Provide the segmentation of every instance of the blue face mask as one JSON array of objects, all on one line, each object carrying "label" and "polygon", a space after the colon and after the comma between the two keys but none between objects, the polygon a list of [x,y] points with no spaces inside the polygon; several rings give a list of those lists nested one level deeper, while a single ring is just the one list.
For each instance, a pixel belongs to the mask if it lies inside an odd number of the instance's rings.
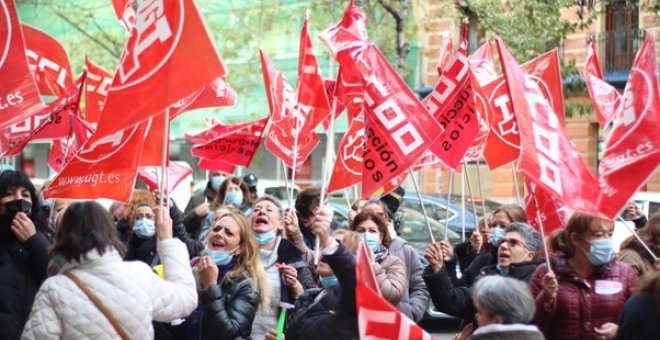
[{"label": "blue face mask", "polygon": [[258,244],[262,245],[271,243],[275,238],[276,236],[276,230],[273,230],[268,232],[262,233],[255,233],[256,240]]},{"label": "blue face mask", "polygon": [[226,265],[231,261],[232,257],[233,256],[229,253],[231,252],[223,251],[215,251],[206,247],[205,246],[204,252],[206,255],[212,257],[217,266],[222,266]]},{"label": "blue face mask", "polygon": [[243,195],[241,191],[227,191],[225,195],[223,204],[230,204],[235,206],[238,207],[242,204],[243,200]]},{"label": "blue face mask", "polygon": [[379,234],[375,234],[367,232],[364,232],[363,235],[365,241],[367,245],[372,251],[376,252],[381,243]]},{"label": "blue face mask", "polygon": [[219,175],[215,176],[213,176],[211,180],[211,185],[214,190],[217,191],[222,183],[225,181],[225,176]]},{"label": "blue face mask", "polygon": [[135,221],[133,231],[139,238],[148,238],[154,235],[156,230],[155,229],[155,223],[153,220],[144,218],[139,220]]},{"label": "blue face mask", "polygon": [[588,259],[593,265],[598,266],[607,264],[611,262],[614,256],[614,252],[613,243],[611,239],[597,239],[590,241],[588,241],[591,245],[590,251],[586,253]]},{"label": "blue face mask", "polygon": [[503,228],[496,227],[498,228],[491,228],[490,231],[491,244],[495,246],[497,246],[500,240],[504,237],[505,233],[505,232]]},{"label": "blue face mask", "polygon": [[328,288],[336,285],[339,283],[337,277],[333,275],[333,276],[324,277],[320,277],[320,280],[321,284],[324,288]]}]

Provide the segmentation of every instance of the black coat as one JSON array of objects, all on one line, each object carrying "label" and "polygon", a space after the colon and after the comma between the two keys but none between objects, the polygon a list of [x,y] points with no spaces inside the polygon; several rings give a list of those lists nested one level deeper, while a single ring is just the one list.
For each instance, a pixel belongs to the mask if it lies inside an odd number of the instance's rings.
[{"label": "black coat", "polygon": [[35,296],[41,284],[47,277],[47,267],[49,259],[47,248],[51,245],[44,231],[37,227],[37,233],[25,242],[21,243],[13,235],[3,232],[0,238],[0,339],[19,339],[29,316]]},{"label": "black coat", "polygon": [[198,216],[193,209],[200,205],[207,202],[210,204],[213,200],[217,192],[212,188],[210,180],[204,190],[199,190],[194,193],[184,211],[184,216],[183,223],[185,226],[186,230],[193,238],[197,239],[206,215]]},{"label": "black coat", "polygon": [[355,259],[342,244],[333,255],[323,255],[340,283],[316,302],[317,297],[324,289],[309,289],[296,300],[295,308],[289,316],[285,334],[287,340],[308,339],[358,339],[358,332],[355,299],[356,280],[355,269]]},{"label": "black coat", "polygon": [[201,339],[250,339],[252,324],[260,302],[260,292],[253,289],[251,280],[247,278],[237,278],[231,281],[225,279],[218,285],[214,285],[199,292],[200,304],[202,309],[201,328]]},{"label": "black coat", "polygon": [[657,306],[653,295],[647,294],[641,294],[630,297],[625,304],[618,323],[618,330],[617,339],[626,340],[642,340],[660,339],[660,312],[657,310]]},{"label": "black coat", "polygon": [[[476,310],[474,303],[471,296],[471,288],[467,287],[455,287],[446,266],[445,266],[437,273],[433,274],[430,264],[424,271],[423,276],[431,297],[431,299],[436,309],[444,313],[467,320],[473,320]],[[536,268],[542,262],[536,261],[530,261],[511,265],[508,276],[529,283]],[[482,269],[479,277],[489,275],[501,275],[493,264]]]},{"label": "black coat", "polygon": [[[129,239],[126,260],[138,260],[146,263],[151,266],[155,266],[160,262],[158,257],[156,259],[157,251],[157,235],[144,239],[139,238],[133,233]],[[182,214],[176,205],[173,204],[170,209],[170,216],[173,222],[173,236],[181,240],[186,246],[189,253],[189,259],[199,255],[204,248],[204,245],[200,242],[190,238],[188,235],[182,222]]]},{"label": "black coat", "polygon": [[[281,239],[279,246],[277,250],[278,254],[277,262],[286,264],[296,269],[297,273],[297,277],[305,290],[316,287],[315,279],[311,270],[307,265],[306,254],[300,250],[291,242],[285,239]],[[284,276],[280,273],[281,291],[281,302],[292,304],[295,304],[295,298],[289,294],[288,288]]]}]

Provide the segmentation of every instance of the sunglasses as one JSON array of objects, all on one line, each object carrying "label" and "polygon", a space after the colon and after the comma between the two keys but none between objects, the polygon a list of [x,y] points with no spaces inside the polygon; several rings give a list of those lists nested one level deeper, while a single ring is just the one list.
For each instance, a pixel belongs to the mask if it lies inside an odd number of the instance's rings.
[{"label": "sunglasses", "polygon": [[525,244],[521,241],[520,240],[511,238],[512,239],[503,238],[501,239],[500,239],[498,243],[498,247],[502,245],[502,244],[506,242],[508,246],[508,247],[512,248],[517,247],[527,248]]}]

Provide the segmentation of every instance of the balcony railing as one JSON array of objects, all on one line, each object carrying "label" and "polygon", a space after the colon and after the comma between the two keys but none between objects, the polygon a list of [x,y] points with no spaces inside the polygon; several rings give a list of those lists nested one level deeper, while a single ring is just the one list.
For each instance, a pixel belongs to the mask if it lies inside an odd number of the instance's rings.
[{"label": "balcony railing", "polygon": [[593,34],[590,38],[594,38],[598,47],[599,58],[604,72],[609,72],[628,71],[630,70],[636,54],[642,43],[645,36],[645,30],[627,29],[607,31]]}]

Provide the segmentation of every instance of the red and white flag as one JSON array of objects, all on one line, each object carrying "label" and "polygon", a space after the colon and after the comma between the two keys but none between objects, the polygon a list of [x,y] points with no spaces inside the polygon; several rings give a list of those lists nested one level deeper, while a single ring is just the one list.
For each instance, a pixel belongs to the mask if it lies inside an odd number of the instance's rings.
[{"label": "red and white flag", "polygon": [[473,91],[469,75],[469,64],[467,54],[467,24],[464,23],[462,39],[458,48],[444,67],[442,75],[431,93],[424,100],[424,105],[439,123],[445,131],[429,145],[429,150],[441,159],[445,164],[454,169],[458,168],[466,152],[479,133],[479,119],[475,104]]},{"label": "red and white flag", "polygon": [[359,335],[360,339],[422,340],[434,339],[413,321],[407,318],[397,307],[393,306],[381,296],[369,258],[367,254],[368,250],[364,242],[360,242],[356,256],[356,289],[355,293],[358,322]]},{"label": "red and white flag", "polygon": [[84,144],[94,132],[94,129],[92,125],[84,120],[79,116],[71,116],[72,122],[72,129],[70,135],[66,138],[57,140],[53,140],[47,164],[54,171],[59,173],[64,166],[68,163],[79,150],[80,146]]},{"label": "red and white flag", "polygon": [[364,83],[365,127],[365,150],[363,156],[362,197],[366,197],[395,177],[406,171],[422,154],[431,142],[442,132],[441,128],[412,92],[378,49],[366,37],[364,26],[365,14],[351,2],[345,12],[342,21],[321,33],[320,37],[329,48],[342,67],[357,69]]},{"label": "red and white flag", "polygon": [[58,41],[46,33],[39,30],[28,25],[22,24],[22,28],[25,40],[26,50],[26,54],[29,66],[33,74],[41,95],[52,96],[58,97],[63,95],[64,91],[70,87],[73,81],[67,54],[65,50]]},{"label": "red and white flag", "polygon": [[15,123],[24,121],[36,108],[43,107],[43,102],[39,94],[37,86],[30,71],[26,56],[22,31],[13,0],[5,0],[0,3],[0,80],[0,125],[0,129]]},{"label": "red and white flag", "polygon": [[90,199],[105,198],[128,203],[132,194],[144,141],[147,122],[143,122],[133,127],[100,139],[89,139],[66,165],[45,190],[44,197],[49,198]]},{"label": "red and white flag", "polygon": [[113,7],[117,18],[124,27],[126,31],[131,32],[134,25],[136,21],[136,13],[132,5],[134,2],[134,0],[112,0]]},{"label": "red and white flag", "polygon": [[270,110],[271,124],[264,145],[268,150],[285,163],[289,167],[293,167],[294,161],[294,152],[296,141],[296,134],[298,145],[295,157],[296,168],[300,168],[319,142],[319,136],[312,131],[302,131],[303,124],[299,120],[301,113],[296,114],[295,103],[295,98],[288,82],[281,71],[277,69],[270,59],[261,50],[262,71]]},{"label": "red and white flag", "polygon": [[601,127],[605,127],[610,121],[621,104],[621,96],[615,88],[604,81],[604,77],[601,68],[597,52],[595,41],[592,40],[589,44],[587,55],[585,62],[584,71],[585,82],[590,95],[597,118]]},{"label": "red and white flag", "polygon": [[[520,146],[520,137],[513,105],[509,94],[505,77],[501,76],[481,88],[485,100],[487,98],[486,104],[488,105],[490,131],[488,136],[483,154],[491,170],[507,164],[519,158]],[[560,125],[564,126],[564,109],[562,89],[559,67],[558,50],[552,50],[522,65],[522,69],[539,88],[543,96],[559,117]]]},{"label": "red and white flag", "polygon": [[[167,172],[168,170],[168,188],[164,191],[167,193],[171,193],[185,178],[193,173],[193,169],[185,163],[181,162],[174,162],[168,161]],[[138,177],[148,186],[150,190],[157,190],[162,179],[162,166],[147,166],[145,167],[140,167],[138,171]]]},{"label": "red and white flag", "polygon": [[207,85],[181,100],[173,104],[170,108],[170,120],[174,119],[183,112],[195,109],[208,108],[227,106],[232,106],[235,104],[237,95],[234,89],[229,86],[224,77],[218,77],[211,84]]},{"label": "red and white flag", "polygon": [[365,130],[364,115],[361,115],[352,120],[349,130],[345,133],[338,147],[337,156],[331,177],[328,186],[328,193],[350,187],[360,182],[362,178],[363,159],[365,135]]},{"label": "red and white flag", "polygon": [[236,167],[232,164],[230,164],[217,160],[203,159],[199,159],[198,163],[198,167],[201,169],[211,171],[216,171],[228,174],[233,174]]},{"label": "red and white flag", "polygon": [[225,70],[216,52],[195,5],[192,0],[170,1],[154,0],[141,3],[136,13],[136,22],[120,59],[117,71],[110,87],[96,133],[92,138],[103,138],[133,126],[151,117],[162,113],[173,104],[225,75]]},{"label": "red and white flag", "polygon": [[86,101],[86,120],[91,123],[98,123],[102,113],[104,104],[111,84],[113,80],[111,74],[101,67],[94,64],[85,56],[85,69],[87,73],[86,88],[85,87]]},{"label": "red and white flag", "polygon": [[599,168],[598,178],[601,190],[597,201],[599,211],[609,218],[614,219],[630,198],[654,171],[660,163],[660,134],[658,130],[660,123],[660,96],[658,92],[658,83],[654,41],[653,33],[648,33],[636,57],[631,69],[629,78],[623,94],[623,102],[613,118],[614,126],[603,155]]},{"label": "red and white flag", "polygon": [[560,118],[551,105],[544,97],[538,83],[532,80],[531,76],[525,74],[523,70],[513,58],[499,37],[497,43],[504,73],[507,83],[520,135],[521,154],[518,168],[528,179],[544,189],[557,198],[560,203],[573,210],[593,215],[598,215],[594,208],[598,185],[596,180],[569,139],[565,126],[561,124]]},{"label": "red and white flag", "polygon": [[0,130],[0,139],[1,153],[0,157],[17,155],[21,153],[26,145],[31,141],[42,140],[49,140],[65,138],[71,134],[72,124],[72,117],[80,117],[80,97],[85,76],[84,72],[73,85],[72,83],[62,97],[60,97],[43,108],[31,113],[29,118],[22,124],[15,124],[7,128]]},{"label": "red and white flag", "polygon": [[300,111],[301,132],[313,131],[317,125],[327,118],[330,114],[331,108],[326,89],[326,84],[324,79],[321,75],[317,59],[308,30],[308,18],[306,17],[301,31],[300,40],[296,95],[296,109]]},{"label": "red and white flag", "polygon": [[555,230],[565,227],[571,215],[571,211],[563,205],[551,194],[541,187],[538,186],[533,182],[525,178],[525,210],[529,224],[540,232],[539,219],[543,225],[543,229],[545,236],[549,235]]},{"label": "red and white flag", "polygon": [[216,159],[228,163],[248,168],[257,152],[262,140],[262,135],[268,121],[269,117],[266,117],[250,122],[242,128],[223,135],[217,138],[208,141],[202,144],[194,145],[191,151],[193,156],[196,157],[215,160]]}]

